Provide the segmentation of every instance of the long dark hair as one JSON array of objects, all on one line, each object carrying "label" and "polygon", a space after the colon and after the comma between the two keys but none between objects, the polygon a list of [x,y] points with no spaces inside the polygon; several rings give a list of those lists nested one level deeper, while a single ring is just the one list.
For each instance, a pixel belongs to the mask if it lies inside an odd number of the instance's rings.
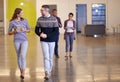
[{"label": "long dark hair", "polygon": [[[16,16],[21,13],[22,9],[20,8],[16,8],[12,17],[10,21],[14,20],[18,17]],[[25,19],[21,17],[21,20],[23,20]]]}]

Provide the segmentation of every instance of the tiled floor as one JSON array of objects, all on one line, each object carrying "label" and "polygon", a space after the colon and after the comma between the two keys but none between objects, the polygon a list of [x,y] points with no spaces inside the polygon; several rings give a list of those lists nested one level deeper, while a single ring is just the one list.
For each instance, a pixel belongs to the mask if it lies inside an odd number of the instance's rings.
[{"label": "tiled floor", "polygon": [[[76,40],[74,41],[74,45],[73,58],[68,60],[69,61],[65,61],[64,57],[65,53],[65,43],[63,39],[63,35],[60,36],[59,47],[59,51],[60,59],[56,59],[54,56],[54,65],[52,75],[50,80],[48,81],[44,81],[43,76],[44,78],[43,59],[43,58],[41,50],[41,45],[38,37],[34,35],[30,35],[28,36],[29,40],[29,46],[27,56],[27,67],[26,71],[25,80],[24,82],[120,82],[120,34],[115,34],[117,35],[109,35],[105,37],[101,38],[86,37],[84,36],[78,35],[76,36]],[[21,81],[19,77],[19,72],[17,64],[17,60],[15,51],[13,43],[13,37],[11,36],[0,36],[0,82],[21,82]]]}]

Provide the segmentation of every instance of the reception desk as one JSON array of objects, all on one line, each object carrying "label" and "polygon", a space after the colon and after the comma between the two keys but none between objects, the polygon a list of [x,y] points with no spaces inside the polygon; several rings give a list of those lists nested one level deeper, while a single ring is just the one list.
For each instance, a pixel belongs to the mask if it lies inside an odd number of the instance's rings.
[{"label": "reception desk", "polygon": [[106,34],[105,27],[105,25],[86,25],[84,31],[85,29],[85,35],[87,36],[91,36],[98,35],[102,36]]}]

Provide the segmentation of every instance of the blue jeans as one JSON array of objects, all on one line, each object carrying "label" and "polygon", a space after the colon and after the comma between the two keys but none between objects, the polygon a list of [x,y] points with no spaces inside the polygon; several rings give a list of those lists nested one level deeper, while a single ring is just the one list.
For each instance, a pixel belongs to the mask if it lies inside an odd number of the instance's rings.
[{"label": "blue jeans", "polygon": [[73,48],[73,42],[75,37],[74,33],[66,33],[65,36],[66,48],[66,52],[72,52]]},{"label": "blue jeans", "polygon": [[45,42],[41,41],[42,50],[44,59],[44,68],[45,72],[49,73],[47,74],[51,73],[53,65],[53,57],[55,45],[55,42]]},{"label": "blue jeans", "polygon": [[25,70],[26,68],[26,56],[28,45],[28,41],[20,42],[16,42],[18,41],[14,42],[16,53],[17,53],[18,65],[21,70]]}]

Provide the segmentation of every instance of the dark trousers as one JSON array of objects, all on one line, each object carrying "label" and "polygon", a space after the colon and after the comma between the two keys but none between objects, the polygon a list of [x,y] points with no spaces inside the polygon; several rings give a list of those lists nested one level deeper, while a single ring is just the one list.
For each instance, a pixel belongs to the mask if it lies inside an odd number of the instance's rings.
[{"label": "dark trousers", "polygon": [[54,54],[57,55],[58,55],[58,44],[59,40],[59,36],[58,34],[57,39],[55,42],[55,47]]}]

